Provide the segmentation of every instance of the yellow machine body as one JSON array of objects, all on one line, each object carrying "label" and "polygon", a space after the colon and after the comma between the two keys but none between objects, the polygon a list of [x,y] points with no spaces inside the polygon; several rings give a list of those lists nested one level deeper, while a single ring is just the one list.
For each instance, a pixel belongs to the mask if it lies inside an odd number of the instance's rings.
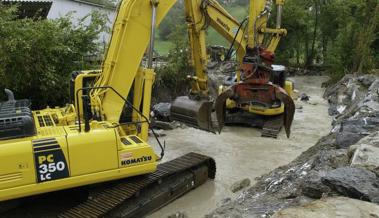
[{"label": "yellow machine body", "polygon": [[[164,0],[160,2],[152,0],[125,0],[121,2],[113,28],[111,41],[101,70],[80,72],[76,77],[71,94],[74,99],[74,103],[61,108],[50,108],[34,111],[24,117],[31,120],[34,131],[30,136],[14,136],[14,130],[9,127],[10,137],[3,137],[0,141],[0,201],[8,200],[43,193],[91,184],[144,174],[155,172],[158,162],[158,158],[153,149],[147,142],[152,87],[155,77],[154,69],[141,67],[142,58],[148,46],[152,30],[161,22],[176,0]],[[9,122],[21,119],[22,111],[26,108],[17,108],[18,101],[10,101],[6,104],[13,105],[12,116],[17,118],[10,118]],[[135,108],[130,114],[131,120],[125,124],[119,122],[124,106]],[[89,112],[84,112],[87,102],[82,101],[84,96],[89,96]],[[132,105],[127,105],[125,100],[131,94],[133,98]],[[84,88],[105,87],[97,89],[86,89]],[[92,118],[85,117],[91,112]],[[156,12],[153,16],[153,6]]]},{"label": "yellow machine body", "polygon": [[[1,142],[0,147],[0,162],[1,166],[0,185],[0,201],[64,189],[137,175],[155,172],[157,164],[156,156],[150,145],[149,145],[137,136],[130,135],[121,137],[115,128],[110,128],[111,124],[106,122],[91,123],[93,127],[90,132],[84,133],[78,133],[77,129],[78,125],[68,126],[55,126],[53,125],[37,128],[38,136],[19,139],[14,139]],[[33,117],[37,117],[36,113],[41,111],[35,111]]]},{"label": "yellow machine body", "polygon": [[[241,107],[236,104],[236,102],[230,99],[226,99],[226,108],[228,109],[232,109],[237,107],[242,109],[245,111],[256,114],[266,116],[274,116],[279,115],[284,113],[285,109],[285,107],[283,103],[282,103],[280,107],[270,108],[255,105],[241,106]],[[286,92],[287,92],[289,96],[293,97],[293,82],[286,80],[284,88]],[[220,94],[226,89],[222,86],[220,86],[219,91]]]}]

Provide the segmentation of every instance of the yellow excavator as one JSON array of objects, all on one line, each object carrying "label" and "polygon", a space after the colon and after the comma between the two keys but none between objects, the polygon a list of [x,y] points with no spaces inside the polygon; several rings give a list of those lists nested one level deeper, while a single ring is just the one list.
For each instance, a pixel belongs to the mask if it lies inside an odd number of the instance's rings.
[{"label": "yellow excavator", "polygon": [[[59,212],[58,217],[101,217],[111,213],[116,208],[123,208],[123,217],[140,217],[164,205],[215,176],[216,167],[214,159],[194,152],[171,161],[157,165],[163,157],[165,145],[156,137],[161,150],[158,156],[148,141],[148,136],[151,95],[155,74],[152,67],[155,29],[177,0],[124,0],[120,4],[112,31],[112,35],[101,70],[74,72],[71,82],[71,95],[75,102],[66,106],[32,111],[28,100],[16,100],[11,91],[6,89],[8,100],[0,104],[0,204],[11,200],[54,191],[110,181],[119,180],[91,190],[88,197],[77,205]],[[204,37],[198,34],[198,27],[196,22],[204,16],[215,17],[206,20],[219,23],[220,31],[228,32],[230,39],[242,41],[244,34],[234,29],[242,26],[221,8],[207,6],[220,4],[215,1],[185,0],[186,12],[196,75],[192,78],[192,92],[202,97],[208,96],[206,74],[204,74],[204,56],[198,54],[205,54]],[[230,98],[239,103],[238,99],[232,97],[229,88],[216,102],[217,119],[214,124],[222,128],[226,100]],[[147,48],[148,54],[147,66],[141,66],[142,59]],[[240,57],[245,57],[245,47],[237,51]],[[204,113],[205,120],[211,121],[211,113]],[[207,7],[209,11],[202,10]]]},{"label": "yellow excavator", "polygon": [[[281,38],[286,35],[287,31],[281,27],[284,0],[275,0],[277,10],[276,27],[271,29],[267,26],[274,4],[272,0],[250,0],[249,16],[240,23],[233,18],[217,1],[205,0],[193,0],[192,4],[200,4],[200,7],[192,7],[199,10],[187,15],[188,29],[192,52],[192,61],[195,67],[195,76],[188,76],[191,83],[190,95],[178,97],[173,103],[171,109],[171,118],[201,129],[213,132],[220,131],[225,124],[245,124],[263,127],[262,136],[276,138],[283,124],[288,138],[290,135],[290,131],[295,109],[294,103],[292,99],[293,91],[293,83],[286,80],[285,72],[273,70],[272,65],[274,61],[274,53]],[[230,56],[230,51],[234,45],[239,68],[232,86],[220,86],[219,96],[214,100],[209,94],[207,72],[207,59],[205,37],[205,32],[209,25],[232,44],[226,56]]]},{"label": "yellow excavator", "polygon": [[[9,100],[0,104],[0,202],[65,189],[126,178],[120,182],[110,184],[104,188],[95,189],[85,201],[74,207],[60,213],[57,217],[99,217],[108,214],[115,208],[126,202],[128,207],[125,217],[139,217],[166,204],[171,200],[215,177],[215,162],[212,158],[196,153],[191,153],[165,163],[158,165],[159,161],[163,158],[165,145],[156,137],[161,150],[160,156],[156,154],[153,148],[148,142],[149,120],[152,89],[155,76],[153,66],[154,36],[156,28],[177,0],[124,0],[120,4],[112,32],[111,38],[101,70],[73,72],[70,89],[74,102],[66,106],[32,111],[29,100],[16,100],[11,90],[6,90]],[[141,200],[135,198],[156,189],[153,187],[160,187],[159,192],[153,193]],[[186,10],[195,10],[191,0],[186,0]],[[146,49],[148,53],[147,66],[141,66]]]}]

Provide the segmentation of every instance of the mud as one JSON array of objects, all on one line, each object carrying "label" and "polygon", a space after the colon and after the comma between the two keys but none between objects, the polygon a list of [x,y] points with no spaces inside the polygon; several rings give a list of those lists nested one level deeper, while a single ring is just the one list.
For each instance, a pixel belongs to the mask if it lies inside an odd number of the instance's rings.
[{"label": "mud", "polygon": [[[291,138],[287,139],[283,130],[278,139],[260,138],[260,130],[247,127],[226,127],[220,135],[205,132],[191,128],[182,128],[163,132],[167,135],[160,139],[166,141],[167,149],[164,162],[184,154],[192,151],[201,153],[214,157],[217,163],[217,173],[215,182],[209,182],[172,203],[151,215],[150,218],[167,217],[179,211],[184,213],[189,217],[201,217],[212,211],[223,202],[229,201],[228,197],[235,198],[240,195],[240,192],[232,193],[230,187],[236,182],[247,177],[251,180],[253,186],[256,178],[280,166],[287,164],[293,160],[303,152],[312,146],[323,136],[330,132],[331,128],[331,117],[328,116],[328,103],[322,97],[324,91],[320,85],[328,79],[326,77],[314,76],[301,76],[292,78],[296,85],[297,90],[310,96],[310,99],[308,103],[297,101],[298,107],[293,125]],[[152,139],[151,141],[159,151],[157,146]]]}]

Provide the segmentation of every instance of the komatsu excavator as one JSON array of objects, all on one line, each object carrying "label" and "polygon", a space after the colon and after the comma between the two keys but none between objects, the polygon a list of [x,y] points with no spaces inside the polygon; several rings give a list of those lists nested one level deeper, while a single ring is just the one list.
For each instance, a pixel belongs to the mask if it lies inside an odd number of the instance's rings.
[{"label": "komatsu excavator", "polygon": [[[114,208],[123,208],[122,217],[141,217],[205,182],[209,178],[215,178],[215,162],[212,158],[199,154],[191,153],[165,163],[157,165],[164,155],[164,146],[157,140],[162,152],[158,156],[148,142],[148,138],[151,92],[155,74],[152,67],[155,29],[177,0],[123,0],[120,4],[112,31],[112,35],[101,70],[74,72],[71,81],[71,93],[74,103],[61,107],[32,111],[28,100],[16,100],[10,90],[6,90],[9,100],[0,104],[0,203],[10,200],[65,189],[110,181],[116,181],[97,189],[91,189],[90,196],[75,206],[56,215],[59,217],[102,217],[114,212]],[[186,12],[196,73],[192,80],[192,92],[203,98],[208,95],[206,74],[203,73],[204,60],[202,56],[205,52],[203,32],[199,35],[197,21],[205,16],[214,17],[206,21],[219,23],[220,31],[227,32],[231,40],[242,41],[244,34],[236,29],[242,26],[219,7],[206,7],[210,5],[220,5],[214,0],[185,0]],[[247,81],[238,84],[223,94],[216,102],[217,120],[213,123],[208,109],[202,115],[207,122],[222,128],[225,111],[225,102],[229,98],[240,104],[243,98],[234,98],[232,94],[249,88],[251,84]],[[247,70],[251,66],[260,69],[261,65],[250,63],[248,58],[243,58]],[[140,66],[146,49],[148,49],[148,66]],[[240,58],[249,53],[243,45],[237,52]],[[274,86],[267,86],[275,90],[279,89]],[[208,12],[200,8],[209,8]],[[273,92],[280,97],[280,92]]]},{"label": "komatsu excavator", "polygon": [[[286,35],[287,31],[281,27],[284,0],[276,0],[277,16],[275,28],[269,28],[267,24],[271,14],[274,0],[250,0],[249,16],[240,23],[236,20],[215,1],[201,0],[201,7],[191,7],[198,11],[187,11],[188,32],[192,50],[192,58],[195,68],[195,76],[189,76],[191,86],[190,95],[178,97],[173,103],[171,109],[171,118],[201,129],[213,132],[220,131],[225,124],[241,123],[263,127],[262,136],[276,138],[283,124],[288,138],[290,135],[290,131],[295,109],[294,103],[292,99],[293,89],[293,83],[286,80],[284,72],[273,71],[272,66],[274,59],[274,53],[282,36]],[[235,49],[240,68],[236,75],[236,83],[230,87],[221,87],[219,95],[215,102],[209,94],[207,72],[207,58],[205,40],[205,33],[208,26],[212,27],[221,35],[230,42]],[[196,0],[191,4],[198,4]],[[244,33],[247,28],[247,34]]]},{"label": "komatsu excavator", "polygon": [[[61,108],[48,108],[41,110],[31,111],[29,100],[16,100],[10,90],[6,90],[9,100],[0,103],[0,202],[60,190],[114,180],[123,179],[91,192],[89,197],[78,205],[56,215],[60,217],[101,217],[113,212],[113,208],[118,208],[126,202],[122,217],[140,217],[166,204],[186,192],[215,177],[215,163],[212,158],[196,153],[191,153],[157,166],[164,154],[164,145],[156,138],[161,149],[160,155],[156,154],[152,146],[147,142],[148,136],[151,94],[155,74],[152,67],[155,29],[177,0],[123,0],[120,4],[113,28],[110,42],[101,70],[76,72],[72,74],[71,93],[74,103]],[[197,16],[195,7],[200,7],[191,0],[185,0],[187,14]],[[146,49],[148,52],[148,66],[140,66]]]}]

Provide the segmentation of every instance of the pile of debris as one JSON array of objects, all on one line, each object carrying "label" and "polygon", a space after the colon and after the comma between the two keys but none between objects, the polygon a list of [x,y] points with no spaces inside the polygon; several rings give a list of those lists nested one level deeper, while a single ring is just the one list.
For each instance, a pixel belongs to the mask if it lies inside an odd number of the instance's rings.
[{"label": "pile of debris", "polygon": [[357,77],[348,74],[339,82],[326,90],[324,97],[329,100],[330,106],[329,114],[334,116],[331,133],[320,139],[318,143],[302,154],[290,164],[281,167],[257,179],[257,183],[253,186],[240,194],[238,198],[234,200],[226,199],[221,206],[205,217],[211,218],[222,217],[345,217],[379,217],[379,131],[379,77],[372,75]]}]

